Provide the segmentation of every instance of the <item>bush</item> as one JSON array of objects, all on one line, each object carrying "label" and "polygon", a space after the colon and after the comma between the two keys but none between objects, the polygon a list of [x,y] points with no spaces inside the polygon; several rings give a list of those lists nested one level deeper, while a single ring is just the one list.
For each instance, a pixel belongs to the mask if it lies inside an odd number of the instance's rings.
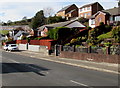
[{"label": "bush", "polygon": [[120,43],[120,26],[117,27],[113,29],[112,30],[112,37],[115,38],[115,42],[116,42]]},{"label": "bush", "polygon": [[71,29],[66,27],[57,27],[57,28],[49,30],[48,33],[49,38],[56,40],[66,38],[66,36],[68,36],[71,31]]},{"label": "bush", "polygon": [[112,31],[109,32],[105,34],[99,35],[98,38],[97,36],[98,40],[103,40],[107,38],[112,38]]}]

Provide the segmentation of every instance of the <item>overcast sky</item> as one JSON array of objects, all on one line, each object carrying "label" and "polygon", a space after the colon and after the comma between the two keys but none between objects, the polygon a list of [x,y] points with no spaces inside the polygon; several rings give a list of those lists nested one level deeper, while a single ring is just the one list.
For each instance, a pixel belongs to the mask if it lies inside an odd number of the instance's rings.
[{"label": "overcast sky", "polygon": [[116,7],[118,7],[117,0],[0,0],[0,21],[2,21],[7,22],[8,20],[15,21],[21,20],[25,15],[28,18],[30,18],[34,16],[36,12],[37,12],[43,9],[44,8],[50,7],[53,8],[54,12],[55,13],[62,8],[68,5],[75,4],[79,7],[77,8],[79,8],[84,5],[87,4],[89,4],[97,1],[98,2],[105,8],[103,9],[108,9]]}]

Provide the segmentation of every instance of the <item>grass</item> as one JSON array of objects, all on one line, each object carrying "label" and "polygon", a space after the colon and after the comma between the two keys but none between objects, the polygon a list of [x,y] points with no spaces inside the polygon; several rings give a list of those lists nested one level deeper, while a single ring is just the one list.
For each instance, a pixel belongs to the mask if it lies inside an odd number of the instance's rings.
[{"label": "grass", "polygon": [[5,35],[9,33],[9,30],[0,30],[0,34],[4,34]]}]

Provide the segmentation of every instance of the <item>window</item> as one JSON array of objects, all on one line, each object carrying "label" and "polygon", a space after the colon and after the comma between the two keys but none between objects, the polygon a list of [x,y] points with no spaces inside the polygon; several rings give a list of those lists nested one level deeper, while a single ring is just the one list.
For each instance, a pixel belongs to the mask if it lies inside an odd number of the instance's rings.
[{"label": "window", "polygon": [[92,14],[88,13],[86,14],[89,16]]},{"label": "window", "polygon": [[84,18],[86,18],[87,14],[88,13],[84,13]]},{"label": "window", "polygon": [[113,21],[113,17],[111,15],[110,20],[111,21]]},{"label": "window", "polygon": [[82,12],[82,9],[80,9],[80,12]]},{"label": "window", "polygon": [[82,11],[84,11],[84,8],[82,8]]},{"label": "window", "polygon": [[92,19],[91,22],[91,24],[95,24],[95,19]]},{"label": "window", "polygon": [[101,19],[103,18],[99,17],[98,20],[100,22],[103,20]]},{"label": "window", "polygon": [[120,21],[120,16],[115,16],[115,21]]},{"label": "window", "polygon": [[87,7],[87,10],[90,10],[90,7]]}]

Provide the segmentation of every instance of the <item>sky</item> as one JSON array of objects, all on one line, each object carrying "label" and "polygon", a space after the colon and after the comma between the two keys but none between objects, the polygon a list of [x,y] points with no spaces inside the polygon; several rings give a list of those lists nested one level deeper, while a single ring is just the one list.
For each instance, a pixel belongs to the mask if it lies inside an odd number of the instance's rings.
[{"label": "sky", "polygon": [[79,7],[77,8],[79,8],[84,5],[87,4],[89,4],[94,2],[98,2],[105,8],[103,9],[108,9],[116,7],[118,7],[118,1],[116,0],[0,0],[0,21],[7,22],[9,20],[11,20],[13,23],[13,21],[17,21],[22,20],[22,18],[26,16],[27,18],[31,18],[34,17],[35,14],[39,11],[49,7],[53,9],[54,10],[54,14],[62,8],[68,5],[75,4]]}]

